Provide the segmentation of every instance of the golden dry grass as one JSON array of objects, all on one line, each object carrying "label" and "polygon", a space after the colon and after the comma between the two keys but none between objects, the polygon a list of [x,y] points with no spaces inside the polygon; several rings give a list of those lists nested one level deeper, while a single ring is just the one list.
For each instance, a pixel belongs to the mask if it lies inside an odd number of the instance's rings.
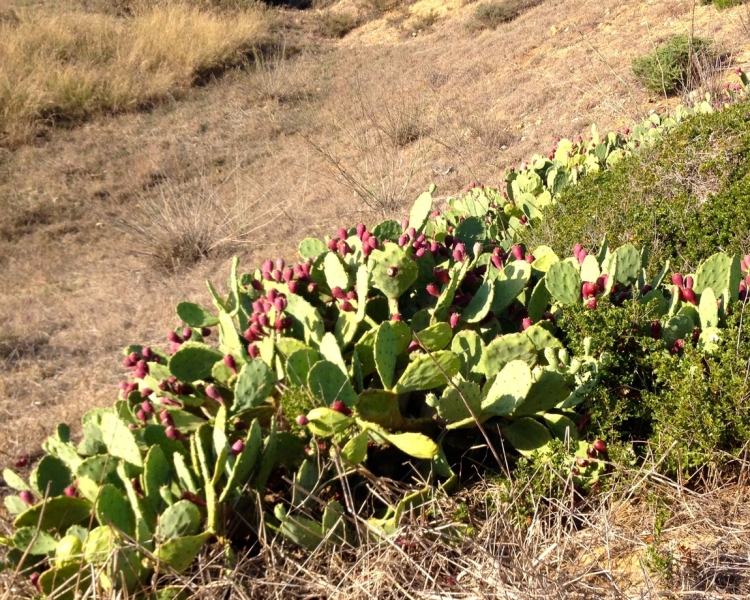
[{"label": "golden dry grass", "polygon": [[159,102],[171,95],[178,94],[202,75],[242,60],[249,51],[268,37],[268,23],[261,9],[229,14],[210,13],[189,5],[169,2],[141,8],[130,18],[77,11],[53,14],[30,10],[15,10],[16,19],[0,22],[0,144],[13,145],[26,140],[43,124],[50,122],[76,122],[101,111],[117,112]]}]

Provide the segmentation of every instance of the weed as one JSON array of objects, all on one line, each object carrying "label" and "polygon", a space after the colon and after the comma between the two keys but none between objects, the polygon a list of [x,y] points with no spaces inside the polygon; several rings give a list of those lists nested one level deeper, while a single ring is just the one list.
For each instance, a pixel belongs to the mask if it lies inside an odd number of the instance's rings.
[{"label": "weed", "polygon": [[473,30],[490,29],[495,29],[501,24],[511,22],[526,11],[542,3],[544,0],[503,0],[494,2],[485,2],[476,7],[468,24],[469,29]]},{"label": "weed", "polygon": [[359,26],[360,22],[356,15],[347,11],[324,11],[319,18],[319,24],[320,32],[324,37],[337,39],[342,38]]}]

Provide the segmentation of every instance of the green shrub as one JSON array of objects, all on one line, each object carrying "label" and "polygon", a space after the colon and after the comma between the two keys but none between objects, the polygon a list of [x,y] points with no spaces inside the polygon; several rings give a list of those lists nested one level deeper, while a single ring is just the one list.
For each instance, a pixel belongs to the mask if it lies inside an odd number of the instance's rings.
[{"label": "green shrub", "polygon": [[470,29],[474,30],[487,29],[494,29],[503,23],[511,22],[526,11],[542,3],[545,0],[503,0],[494,2],[486,2],[481,4],[475,9],[471,20],[468,25]]},{"label": "green shrub", "polygon": [[355,14],[344,11],[333,11],[329,10],[322,13],[319,19],[319,23],[321,34],[329,38],[342,38],[359,26],[359,21]]},{"label": "green shrub", "polygon": [[691,271],[700,259],[717,249],[745,254],[750,250],[750,108],[745,102],[723,111],[695,116],[651,147],[641,148],[637,154],[607,170],[590,176],[583,185],[567,188],[554,206],[548,208],[543,222],[536,229],[528,231],[527,241],[531,244],[547,244],[559,252],[568,251],[577,241],[595,247],[606,233],[615,245],[627,242],[648,246],[657,265],[670,258],[677,270]]},{"label": "green shrub", "polygon": [[637,79],[652,93],[670,95],[680,93],[696,82],[700,80],[702,70],[707,63],[715,57],[712,42],[708,39],[681,34],[673,36],[655,49],[653,53],[646,56],[633,58],[632,69]]},{"label": "green shrub", "polygon": [[729,8],[743,4],[748,0],[702,0],[702,4],[706,5],[713,4],[716,8],[721,9]]}]

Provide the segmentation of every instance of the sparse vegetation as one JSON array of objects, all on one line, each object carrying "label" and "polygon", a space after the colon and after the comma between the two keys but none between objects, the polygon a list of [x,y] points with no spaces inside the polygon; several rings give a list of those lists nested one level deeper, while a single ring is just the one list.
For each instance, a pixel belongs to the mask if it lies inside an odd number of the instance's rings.
[{"label": "sparse vegetation", "polygon": [[489,29],[494,29],[504,23],[508,23],[512,21],[529,9],[542,3],[543,0],[498,0],[500,1],[484,2],[478,5],[474,11],[472,19],[469,23],[469,27],[474,30]]},{"label": "sparse vegetation", "polygon": [[632,68],[636,77],[645,87],[653,93],[667,96],[681,93],[696,86],[718,59],[719,53],[709,39],[682,34],[671,37],[657,47],[650,55],[633,58]]}]

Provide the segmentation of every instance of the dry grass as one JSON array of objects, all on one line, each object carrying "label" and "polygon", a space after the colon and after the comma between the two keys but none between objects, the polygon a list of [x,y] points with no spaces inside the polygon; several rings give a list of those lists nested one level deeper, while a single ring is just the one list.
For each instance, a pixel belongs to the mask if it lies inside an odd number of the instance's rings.
[{"label": "dry grass", "polygon": [[239,63],[252,48],[258,46],[267,36],[267,21],[260,10],[226,15],[211,13],[176,3],[162,3],[138,10],[132,18],[124,19],[104,14],[66,13],[52,15],[29,11],[17,11],[18,22],[0,22],[0,144],[12,146],[28,139],[43,125],[53,122],[76,122],[103,111],[117,112],[161,102],[214,71]]}]

